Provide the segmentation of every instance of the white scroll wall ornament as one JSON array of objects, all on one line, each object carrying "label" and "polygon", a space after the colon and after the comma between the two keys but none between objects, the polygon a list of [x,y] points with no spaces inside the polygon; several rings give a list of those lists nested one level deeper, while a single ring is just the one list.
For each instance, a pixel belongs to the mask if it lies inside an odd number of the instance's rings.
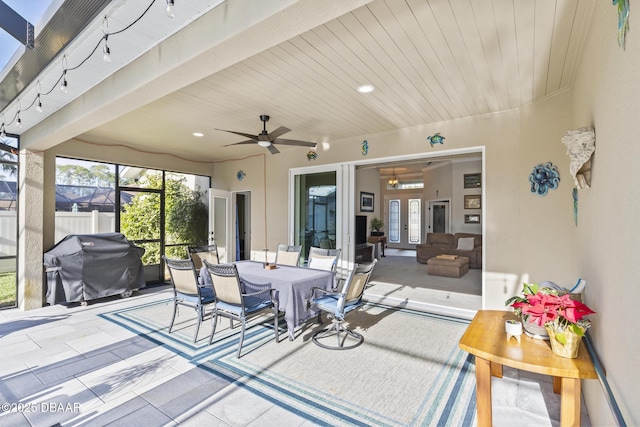
[{"label": "white scroll wall ornament", "polygon": [[570,173],[574,178],[575,184],[578,189],[589,188],[591,181],[591,157],[595,150],[595,132],[593,128],[584,127],[574,130],[565,132],[562,141],[567,146],[567,154],[570,158]]}]

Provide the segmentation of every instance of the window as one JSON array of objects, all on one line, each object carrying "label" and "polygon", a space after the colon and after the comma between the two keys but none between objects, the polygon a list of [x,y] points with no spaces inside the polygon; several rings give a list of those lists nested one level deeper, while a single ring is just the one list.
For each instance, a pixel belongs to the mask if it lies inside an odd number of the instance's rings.
[{"label": "window", "polygon": [[19,139],[8,135],[0,140],[0,307],[16,307],[17,283],[17,247],[18,227],[17,206],[18,184],[17,180],[18,176],[19,159],[17,152],[19,145]]},{"label": "window", "polygon": [[188,258],[187,246],[207,244],[208,231],[208,200],[206,192],[210,185],[209,177],[177,173],[151,169],[63,158],[59,157],[56,162],[56,242],[70,234],[87,234],[111,232],[120,232],[135,244],[145,248],[143,260],[147,281],[164,280],[159,267],[161,254],[174,258]]}]

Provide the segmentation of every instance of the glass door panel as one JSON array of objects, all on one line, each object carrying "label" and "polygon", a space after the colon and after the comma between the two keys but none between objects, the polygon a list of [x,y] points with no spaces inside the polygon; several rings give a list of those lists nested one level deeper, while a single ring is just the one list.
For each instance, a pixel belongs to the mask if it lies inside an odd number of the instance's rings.
[{"label": "glass door panel", "polygon": [[302,251],[302,256],[306,261],[309,251],[312,246],[330,249],[336,247],[336,171],[295,175],[294,230],[294,244],[303,246]]},{"label": "glass door panel", "polygon": [[409,245],[415,245],[420,243],[421,235],[421,199],[408,199],[408,230],[407,240]]},{"label": "glass door panel", "polygon": [[400,200],[394,199],[388,201],[388,214],[389,234],[388,243],[401,243],[401,224],[400,226],[401,218],[401,211]]},{"label": "glass door panel", "polygon": [[210,191],[209,242],[217,245],[219,259],[221,263],[227,263],[233,261],[233,251],[231,247],[231,238],[232,234],[230,229],[231,207],[230,201],[231,197],[230,193],[225,191],[212,189]]}]

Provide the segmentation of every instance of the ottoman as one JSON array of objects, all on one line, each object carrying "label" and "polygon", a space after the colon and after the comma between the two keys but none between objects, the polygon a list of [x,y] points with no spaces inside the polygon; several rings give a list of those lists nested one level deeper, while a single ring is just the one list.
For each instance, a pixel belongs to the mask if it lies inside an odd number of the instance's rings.
[{"label": "ottoman", "polygon": [[459,257],[455,259],[444,259],[436,257],[433,257],[427,260],[427,273],[430,275],[434,275],[458,278],[467,273],[469,269],[469,257]]}]

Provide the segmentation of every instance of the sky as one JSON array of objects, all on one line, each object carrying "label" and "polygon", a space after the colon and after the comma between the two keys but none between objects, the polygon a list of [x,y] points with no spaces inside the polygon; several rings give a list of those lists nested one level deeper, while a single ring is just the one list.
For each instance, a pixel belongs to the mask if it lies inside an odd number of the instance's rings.
[{"label": "sky", "polygon": [[[36,38],[43,23],[39,22],[44,13],[53,2],[59,3],[59,1],[53,0],[0,0],[24,18],[29,22],[34,25],[34,30]],[[24,49],[23,45],[0,27],[0,65],[3,69],[18,49]]]}]

